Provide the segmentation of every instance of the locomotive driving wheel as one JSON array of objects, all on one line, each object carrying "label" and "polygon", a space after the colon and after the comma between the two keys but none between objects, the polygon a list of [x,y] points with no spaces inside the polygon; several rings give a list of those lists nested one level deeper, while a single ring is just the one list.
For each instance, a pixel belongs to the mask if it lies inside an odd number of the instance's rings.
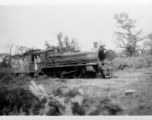
[{"label": "locomotive driving wheel", "polygon": [[101,71],[98,70],[96,73],[97,78],[103,78],[104,77]]}]

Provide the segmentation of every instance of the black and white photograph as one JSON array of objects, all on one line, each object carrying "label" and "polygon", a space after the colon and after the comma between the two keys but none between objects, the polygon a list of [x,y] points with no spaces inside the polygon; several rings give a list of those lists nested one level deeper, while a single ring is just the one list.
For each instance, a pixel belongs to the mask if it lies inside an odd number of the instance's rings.
[{"label": "black and white photograph", "polygon": [[2,116],[90,116],[152,116],[152,2],[149,0],[78,0],[16,0],[0,0],[0,120]]}]

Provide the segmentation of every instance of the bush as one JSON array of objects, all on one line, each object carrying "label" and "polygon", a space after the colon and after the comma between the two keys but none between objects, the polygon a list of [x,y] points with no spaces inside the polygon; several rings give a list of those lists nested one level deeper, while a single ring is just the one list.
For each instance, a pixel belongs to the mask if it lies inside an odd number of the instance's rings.
[{"label": "bush", "polygon": [[26,115],[30,114],[30,108],[38,102],[38,99],[28,90],[24,90],[23,88],[19,88],[9,89],[6,87],[0,87],[0,115],[10,115],[21,114],[26,113]]},{"label": "bush", "polygon": [[10,70],[5,68],[1,68],[3,69],[0,69],[0,87],[5,86],[7,86],[9,88],[15,88],[23,86],[31,80],[31,77],[27,76],[23,74],[21,74],[17,76],[13,74],[12,74]]},{"label": "bush", "polygon": [[139,68],[150,67],[152,66],[152,56],[143,56],[141,57],[121,57],[123,58],[119,57],[115,58],[112,62],[113,66],[116,70],[122,70],[128,68],[126,69],[130,68],[139,69]]},{"label": "bush", "polygon": [[11,89],[6,86],[7,87],[0,87],[0,115],[116,115],[123,111],[123,110],[119,105],[114,103],[108,98],[96,99],[97,98],[90,99],[85,97],[80,89],[76,88],[70,89],[67,92],[63,93],[62,92],[61,88],[57,89],[51,94],[47,94],[46,90],[45,89],[42,85],[37,85],[34,81],[29,85],[30,91],[26,90],[20,87]]}]

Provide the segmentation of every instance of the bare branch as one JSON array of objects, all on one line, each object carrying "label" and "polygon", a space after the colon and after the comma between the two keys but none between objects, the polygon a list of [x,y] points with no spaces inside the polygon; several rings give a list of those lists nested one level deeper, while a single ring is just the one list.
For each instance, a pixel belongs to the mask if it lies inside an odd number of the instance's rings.
[{"label": "bare branch", "polygon": [[138,42],[143,40],[147,38],[147,36],[144,37],[137,40],[136,41]]},{"label": "bare branch", "polygon": [[119,37],[117,37],[117,39],[119,42],[118,43],[119,47],[124,48],[126,47],[126,45],[123,38]]},{"label": "bare branch", "polygon": [[[125,32],[115,32],[115,34],[117,37],[116,36],[117,42],[118,42],[120,47],[123,48],[127,48],[125,49],[130,51],[128,52],[133,52],[129,54],[133,55],[134,54],[137,46],[137,42],[141,41],[147,38],[148,37],[140,37],[141,33],[142,33],[142,29],[138,31],[135,34],[132,30],[132,28],[137,27],[135,26],[136,20],[131,19],[127,16],[129,15],[125,13],[120,13],[122,14],[116,14],[114,15],[114,19],[116,19],[118,25],[117,26],[121,28],[123,28],[121,29],[127,31]],[[130,46],[128,48],[128,45],[132,45]]]},{"label": "bare branch", "polygon": [[139,31],[134,35],[135,37],[142,33],[142,29]]}]

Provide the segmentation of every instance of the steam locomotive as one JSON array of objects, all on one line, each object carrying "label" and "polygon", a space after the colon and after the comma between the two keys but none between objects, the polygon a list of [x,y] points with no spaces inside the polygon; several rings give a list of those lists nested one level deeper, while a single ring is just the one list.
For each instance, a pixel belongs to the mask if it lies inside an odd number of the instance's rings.
[{"label": "steam locomotive", "polygon": [[109,78],[113,76],[113,70],[111,66],[107,66],[104,61],[111,61],[114,59],[115,55],[113,51],[111,50],[106,50],[103,45],[98,48],[95,48],[89,51],[83,52],[78,51],[70,52],[63,52],[63,50],[57,47],[52,49],[46,50],[37,50],[29,51],[19,56],[20,55],[15,55],[11,57],[11,71],[16,74],[28,74],[32,76],[35,74],[42,75],[40,74],[45,74],[48,76],[55,78],[57,77],[62,78],[88,78],[92,77],[105,78]]}]

